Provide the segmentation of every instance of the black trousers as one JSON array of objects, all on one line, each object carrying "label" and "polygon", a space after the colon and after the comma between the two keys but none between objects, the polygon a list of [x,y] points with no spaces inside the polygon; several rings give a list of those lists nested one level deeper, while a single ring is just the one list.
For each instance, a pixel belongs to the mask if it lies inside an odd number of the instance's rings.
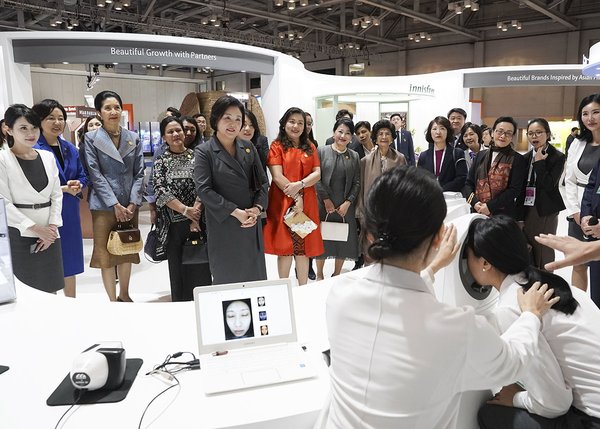
[{"label": "black trousers", "polygon": [[167,253],[172,301],[189,301],[193,300],[193,289],[198,286],[212,285],[212,279],[209,264],[182,265],[181,259],[183,244],[189,236],[191,221],[184,221],[170,224],[169,228],[167,246]]},{"label": "black trousers", "polygon": [[571,407],[565,415],[551,419],[532,414],[523,409],[503,406],[486,404],[478,411],[478,424],[481,429],[600,429],[600,419],[589,416],[575,408]]}]

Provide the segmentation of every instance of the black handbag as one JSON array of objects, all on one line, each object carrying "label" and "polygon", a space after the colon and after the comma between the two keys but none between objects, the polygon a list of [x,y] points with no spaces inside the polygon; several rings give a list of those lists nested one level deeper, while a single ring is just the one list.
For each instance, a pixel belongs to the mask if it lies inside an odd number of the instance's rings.
[{"label": "black handbag", "polygon": [[155,263],[159,263],[167,259],[166,249],[161,245],[158,239],[158,232],[155,228],[155,224],[152,224],[145,243],[144,248],[144,252],[146,259],[150,262]]},{"label": "black handbag", "polygon": [[189,236],[183,244],[182,255],[182,265],[199,264],[208,263],[208,254],[206,237],[204,233],[200,232],[191,232]]}]

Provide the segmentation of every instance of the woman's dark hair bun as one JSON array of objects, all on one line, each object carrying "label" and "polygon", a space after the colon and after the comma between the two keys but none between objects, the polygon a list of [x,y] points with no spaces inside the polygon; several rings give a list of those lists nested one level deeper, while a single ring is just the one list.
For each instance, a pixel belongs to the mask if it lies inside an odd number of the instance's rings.
[{"label": "woman's dark hair bun", "polygon": [[400,166],[387,171],[375,180],[366,198],[364,214],[365,231],[374,238],[367,250],[370,257],[377,261],[394,256],[409,254],[439,231],[446,215],[446,205],[441,188],[434,176],[424,169],[407,166]]}]

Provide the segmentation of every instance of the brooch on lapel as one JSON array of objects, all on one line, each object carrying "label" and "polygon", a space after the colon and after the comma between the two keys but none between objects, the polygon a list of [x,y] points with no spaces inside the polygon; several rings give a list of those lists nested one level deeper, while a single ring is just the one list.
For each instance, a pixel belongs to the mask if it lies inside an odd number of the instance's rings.
[{"label": "brooch on lapel", "polygon": [[133,142],[130,140],[128,140],[127,143],[129,145],[133,145]]},{"label": "brooch on lapel", "polygon": [[251,152],[250,148],[247,148],[245,149],[246,153],[250,153]]},{"label": "brooch on lapel", "polygon": [[308,158],[308,153],[307,155],[305,152],[304,157]]},{"label": "brooch on lapel", "polygon": [[347,155],[344,156],[346,157],[344,158],[349,159],[349,156]]}]

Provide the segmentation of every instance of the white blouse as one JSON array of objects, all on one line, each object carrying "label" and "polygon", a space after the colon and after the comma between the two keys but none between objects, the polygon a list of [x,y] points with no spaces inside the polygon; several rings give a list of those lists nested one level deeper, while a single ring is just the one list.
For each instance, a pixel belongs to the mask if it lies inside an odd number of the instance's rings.
[{"label": "white blouse", "polygon": [[337,277],[328,297],[326,314],[331,353],[331,389],[330,398],[315,427],[320,428],[409,428],[414,429],[455,428],[462,391],[489,389],[496,385],[508,384],[520,376],[521,371],[536,353],[540,322],[534,314],[526,312],[501,338],[484,318],[476,315],[472,307],[458,308],[438,302],[430,288],[418,274],[394,267],[376,265]]},{"label": "white blouse", "polygon": [[[542,318],[542,333],[546,341],[540,341],[540,354],[536,359],[535,365],[531,365],[526,374],[517,380],[522,381],[527,391],[516,395],[513,404],[541,415],[564,402],[569,394],[564,388],[572,390],[573,406],[591,416],[600,418],[600,311],[585,292],[572,286],[572,292],[579,305],[574,314],[569,315],[553,310],[548,311]],[[498,305],[495,315],[500,330],[504,331],[519,317],[520,311],[516,294],[520,285],[516,282],[524,279],[508,275],[501,286]],[[556,380],[553,360],[559,363],[564,380]],[[562,414],[569,408],[567,404]],[[544,348],[546,343],[550,350]]]}]

